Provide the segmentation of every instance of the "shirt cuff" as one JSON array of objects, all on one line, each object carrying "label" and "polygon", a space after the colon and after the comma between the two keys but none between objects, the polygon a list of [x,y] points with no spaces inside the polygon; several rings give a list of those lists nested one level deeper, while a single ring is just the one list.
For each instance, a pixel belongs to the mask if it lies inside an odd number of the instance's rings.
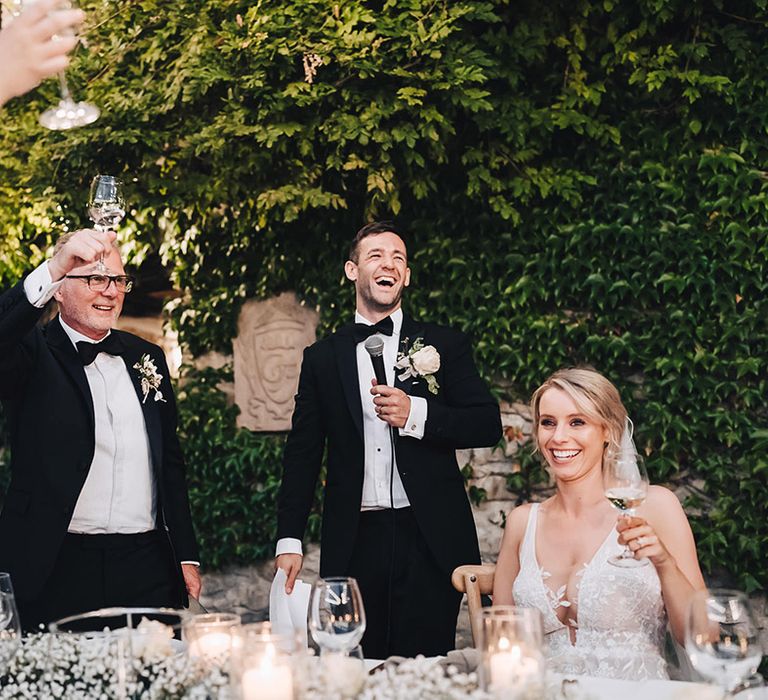
[{"label": "shirt cuff", "polygon": [[44,262],[39,266],[26,277],[23,284],[25,293],[29,303],[38,308],[42,308],[52,297],[63,281],[54,282],[51,277],[47,262]]},{"label": "shirt cuff", "polygon": [[283,554],[296,554],[303,555],[302,543],[300,539],[287,537],[283,538],[280,538],[277,543],[275,556],[279,556]]},{"label": "shirt cuff", "polygon": [[188,564],[196,566],[199,568],[200,566],[200,562],[196,561],[190,561],[181,561],[180,564]]},{"label": "shirt cuff", "polygon": [[399,436],[406,436],[421,440],[424,436],[428,408],[428,404],[426,398],[410,396],[410,412],[405,427],[399,429]]}]

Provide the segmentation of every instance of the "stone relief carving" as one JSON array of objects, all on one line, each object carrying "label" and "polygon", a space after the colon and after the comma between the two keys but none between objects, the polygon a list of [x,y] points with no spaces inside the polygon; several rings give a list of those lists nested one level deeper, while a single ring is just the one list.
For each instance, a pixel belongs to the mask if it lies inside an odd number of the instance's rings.
[{"label": "stone relief carving", "polygon": [[243,305],[238,322],[238,335],[233,341],[235,389],[235,401],[239,408],[238,426],[265,432],[289,430],[300,369],[303,349],[315,341],[318,316],[316,312],[300,305],[294,293],[287,292],[267,301],[248,301]]}]

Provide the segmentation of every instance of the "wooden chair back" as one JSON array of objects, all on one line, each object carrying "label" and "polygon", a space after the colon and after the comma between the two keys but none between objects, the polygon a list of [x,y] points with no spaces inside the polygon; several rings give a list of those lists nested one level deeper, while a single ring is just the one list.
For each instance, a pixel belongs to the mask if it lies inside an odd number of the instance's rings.
[{"label": "wooden chair back", "polygon": [[495,564],[483,564],[477,565],[469,564],[460,566],[453,570],[451,579],[452,584],[457,591],[466,594],[473,642],[477,646],[480,636],[480,624],[479,613],[482,607],[481,595],[491,595],[493,588],[495,569]]}]

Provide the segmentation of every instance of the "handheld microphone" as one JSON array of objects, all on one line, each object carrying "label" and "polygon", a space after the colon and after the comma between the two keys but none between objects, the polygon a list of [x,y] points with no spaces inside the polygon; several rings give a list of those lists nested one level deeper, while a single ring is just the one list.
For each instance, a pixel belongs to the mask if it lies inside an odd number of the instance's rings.
[{"label": "handheld microphone", "polygon": [[[389,433],[391,446],[389,472],[389,507],[391,514],[392,531],[391,554],[389,568],[387,594],[388,600],[386,624],[386,646],[389,651],[391,632],[391,619],[396,543],[396,526],[394,502],[394,477],[396,448],[395,443],[395,428],[389,425]],[[385,342],[383,337],[377,333],[365,340],[364,347],[370,356],[377,384],[387,385],[387,381],[383,356]]]},{"label": "handheld microphone", "polygon": [[364,346],[370,356],[377,384],[383,385],[387,385],[387,381],[385,367],[383,358],[384,340],[381,335],[375,334],[366,339]]}]

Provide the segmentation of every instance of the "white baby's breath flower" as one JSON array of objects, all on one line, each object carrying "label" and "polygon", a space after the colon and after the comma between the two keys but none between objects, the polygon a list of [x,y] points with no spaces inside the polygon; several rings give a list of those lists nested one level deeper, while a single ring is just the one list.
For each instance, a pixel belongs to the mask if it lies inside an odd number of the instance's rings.
[{"label": "white baby's breath flower", "polygon": [[158,372],[155,364],[149,355],[145,353],[141,357],[139,361],[133,365],[134,369],[138,370],[143,396],[142,403],[145,403],[151,389],[155,391],[154,400],[165,402],[162,393],[159,389],[163,376]]}]

